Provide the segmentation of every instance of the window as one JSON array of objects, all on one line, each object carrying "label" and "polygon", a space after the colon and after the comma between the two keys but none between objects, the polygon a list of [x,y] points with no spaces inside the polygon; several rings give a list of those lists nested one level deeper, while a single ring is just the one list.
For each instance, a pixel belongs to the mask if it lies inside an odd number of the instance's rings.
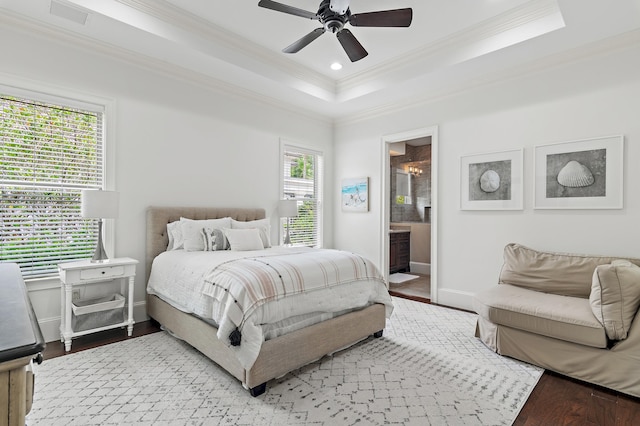
[{"label": "window", "polygon": [[92,105],[86,110],[73,106],[65,106],[63,100],[58,104],[29,99],[5,95],[0,93],[0,262],[18,262],[25,278],[43,277],[57,274],[57,263],[76,259],[91,258],[97,242],[97,221],[83,219],[80,214],[80,192],[84,189],[104,189],[103,120],[104,108]]},{"label": "window", "polygon": [[[292,244],[315,247],[322,247],[322,199],[323,159],[321,153],[285,144],[283,148],[283,163],[282,198],[298,200],[298,216],[290,219],[289,224],[289,231]],[[283,226],[281,236],[285,233],[286,218],[282,220]]]}]

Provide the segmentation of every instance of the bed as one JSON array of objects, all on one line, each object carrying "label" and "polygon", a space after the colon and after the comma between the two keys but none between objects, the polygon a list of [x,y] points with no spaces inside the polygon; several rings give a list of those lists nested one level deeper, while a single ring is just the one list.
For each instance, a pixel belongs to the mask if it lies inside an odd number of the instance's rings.
[{"label": "bed", "polygon": [[[213,321],[205,316],[162,294],[157,290],[160,286],[154,284],[160,276],[166,281],[175,278],[161,269],[161,259],[185,258],[190,255],[179,250],[174,254],[168,251],[169,238],[166,225],[185,218],[196,220],[231,218],[235,223],[244,222],[255,223],[266,216],[264,209],[228,208],[148,207],[147,212],[146,267],[148,280],[147,295],[147,314],[177,337],[187,342],[239,380],[252,396],[257,396],[265,392],[267,382],[329,354],[348,347],[371,336],[380,337],[393,308],[382,278],[375,279],[382,282],[383,291],[378,290],[374,301],[359,307],[332,313],[330,318],[296,328],[261,341],[254,354],[248,358],[239,355],[239,349],[246,345],[233,342],[233,333],[220,335],[223,328],[229,326],[223,321]],[[275,247],[264,251],[270,256],[282,249]],[[212,279],[200,285],[211,285],[216,279]],[[296,250],[295,255],[304,256],[308,255]],[[241,328],[235,327],[238,332],[246,332]],[[196,256],[204,257],[208,255],[200,253]],[[153,288],[148,282],[154,279]],[[276,258],[264,257],[270,261]],[[223,253],[229,257],[233,253]]]}]

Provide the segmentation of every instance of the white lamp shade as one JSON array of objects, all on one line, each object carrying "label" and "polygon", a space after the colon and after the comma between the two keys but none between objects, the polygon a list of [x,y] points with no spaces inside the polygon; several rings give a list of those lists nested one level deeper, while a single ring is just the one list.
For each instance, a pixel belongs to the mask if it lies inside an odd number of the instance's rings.
[{"label": "white lamp shade", "polygon": [[85,218],[98,218],[103,219],[118,218],[118,192],[114,191],[92,190],[81,190],[81,215]]},{"label": "white lamp shade", "polygon": [[297,204],[298,204],[296,200],[279,200],[278,210],[280,217],[294,217],[298,215],[298,208]]}]

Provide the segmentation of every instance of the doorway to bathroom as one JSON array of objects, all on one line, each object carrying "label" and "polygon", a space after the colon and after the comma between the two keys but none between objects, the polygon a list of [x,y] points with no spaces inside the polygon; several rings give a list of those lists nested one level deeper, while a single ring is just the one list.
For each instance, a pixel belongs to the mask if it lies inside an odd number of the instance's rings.
[{"label": "doorway to bathroom", "polygon": [[388,277],[389,290],[392,295],[425,302],[437,302],[437,287],[435,261],[437,211],[436,206],[437,185],[435,186],[437,142],[436,127],[384,137],[384,191],[383,197],[384,212],[384,258],[387,262],[386,273]]}]

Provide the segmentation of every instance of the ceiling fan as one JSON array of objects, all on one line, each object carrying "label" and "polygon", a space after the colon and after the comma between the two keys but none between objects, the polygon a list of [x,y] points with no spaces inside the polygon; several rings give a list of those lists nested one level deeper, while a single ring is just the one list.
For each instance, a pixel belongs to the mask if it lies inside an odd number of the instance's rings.
[{"label": "ceiling fan", "polygon": [[408,8],[352,14],[349,7],[350,0],[322,0],[317,13],[311,12],[270,0],[260,0],[258,4],[261,7],[313,20],[319,21],[322,27],[314,30],[282,50],[286,53],[296,53],[323,34],[328,31],[334,33],[351,61],[355,62],[367,56],[368,53],[349,30],[344,27],[348,23],[353,26],[368,27],[409,27],[412,20],[412,9]]}]

